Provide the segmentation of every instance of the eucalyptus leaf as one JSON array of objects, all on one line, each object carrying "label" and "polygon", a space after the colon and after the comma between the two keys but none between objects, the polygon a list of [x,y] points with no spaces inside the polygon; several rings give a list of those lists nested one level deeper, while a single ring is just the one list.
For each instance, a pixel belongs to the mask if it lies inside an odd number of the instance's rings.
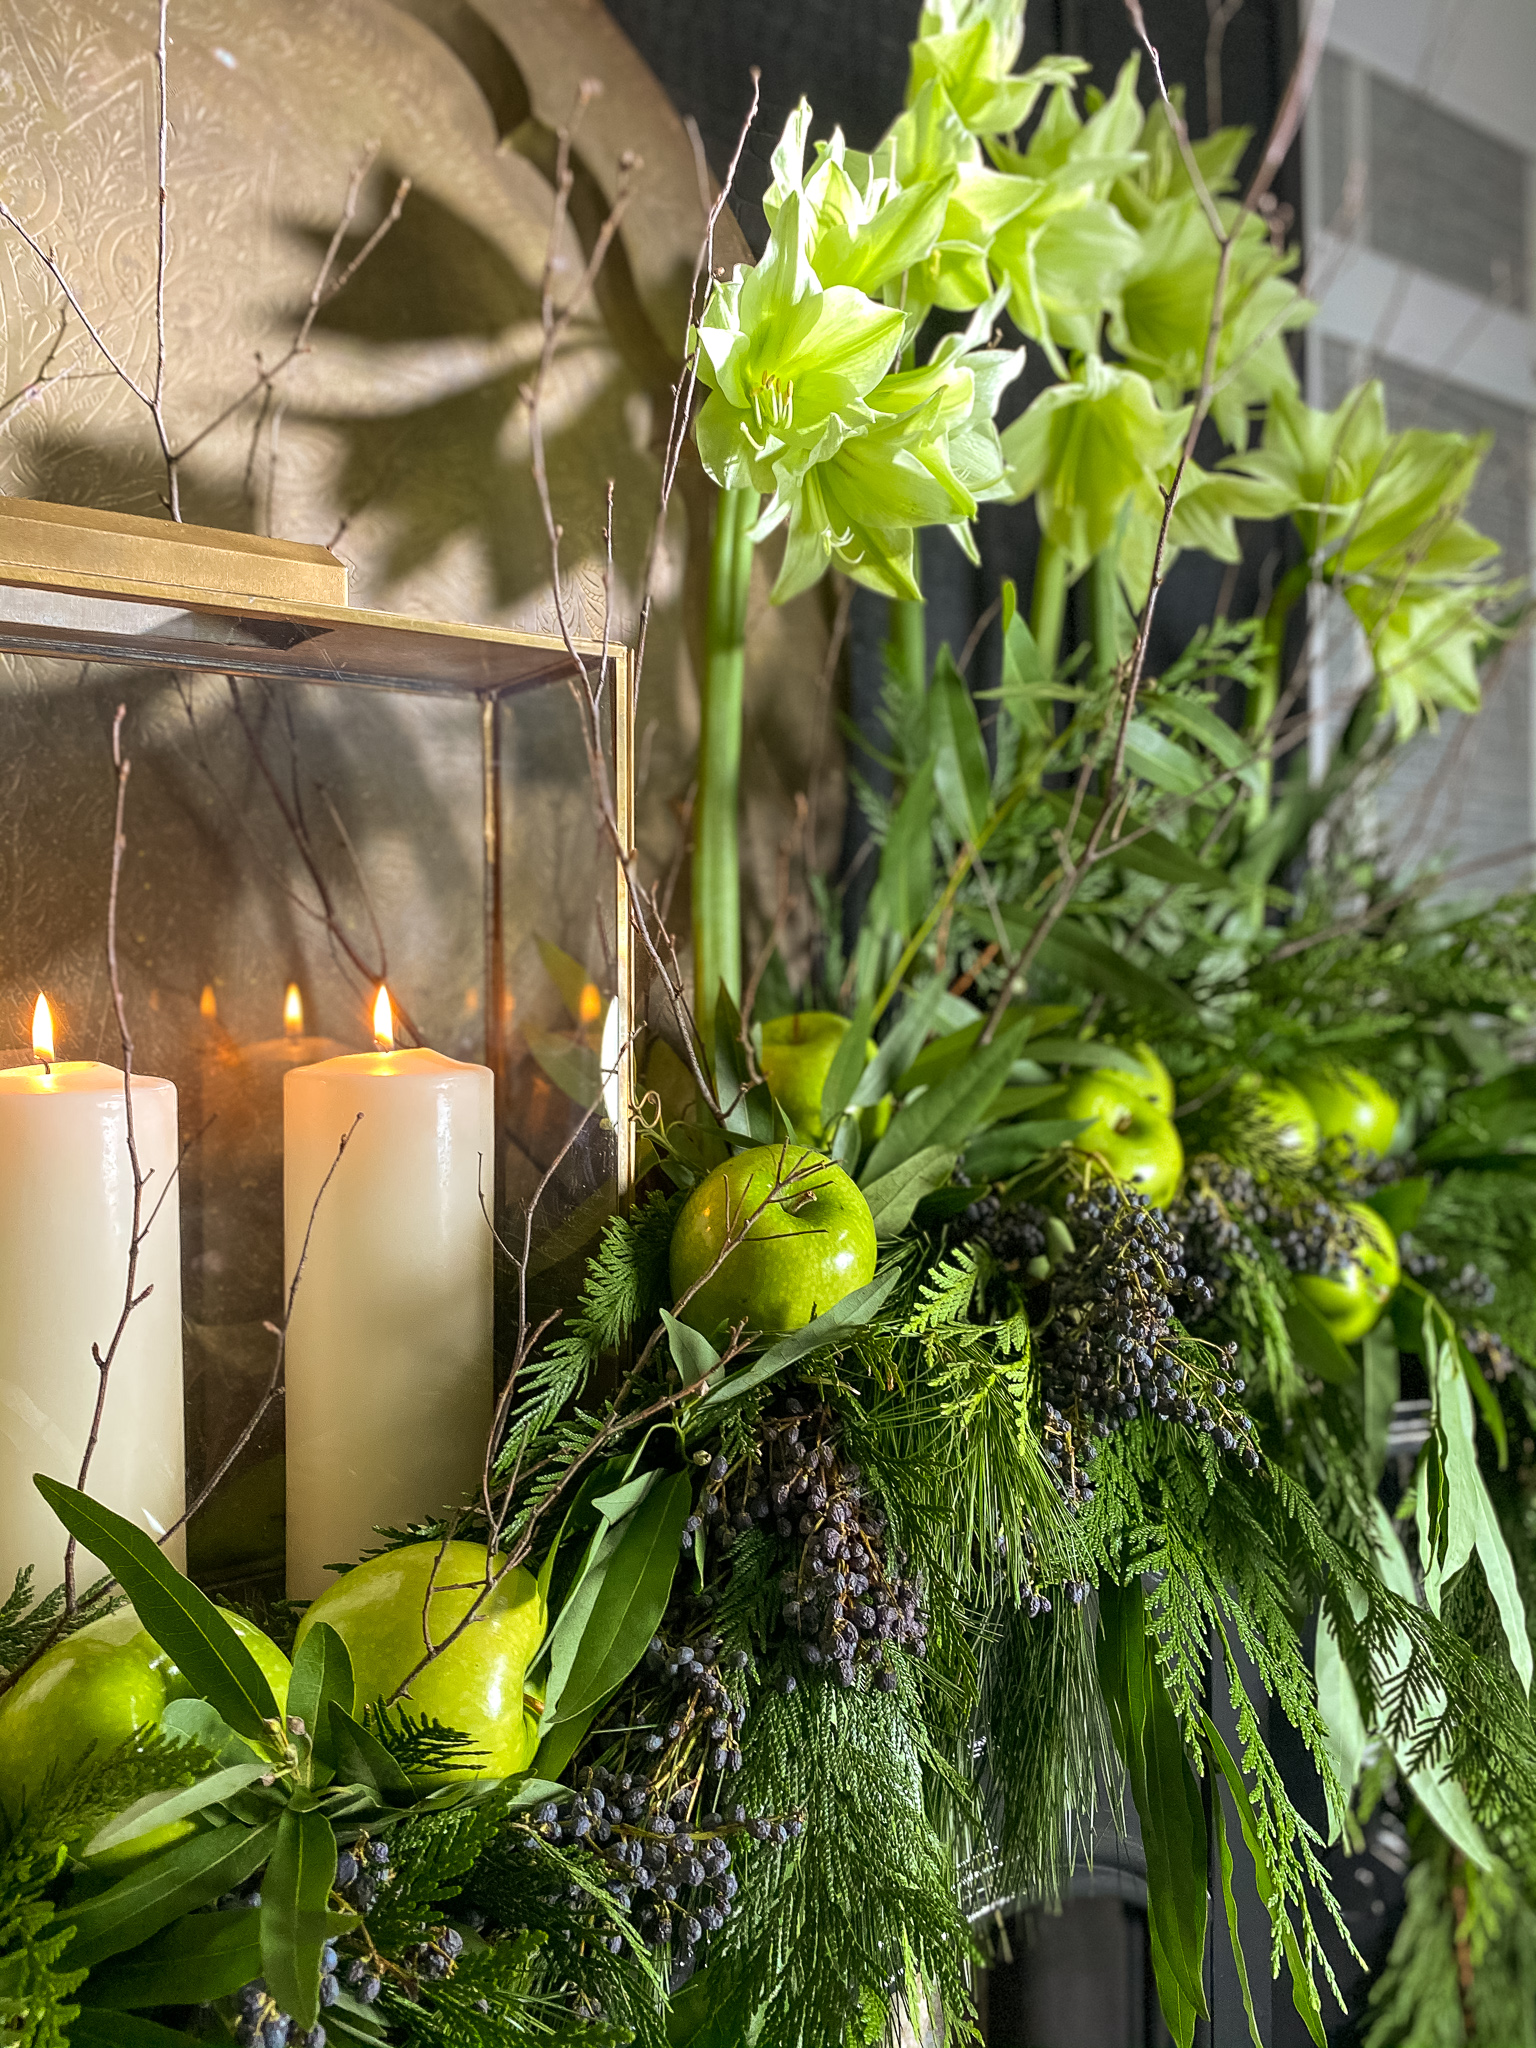
[{"label": "eucalyptus leaf", "polygon": [[1126,733],[1125,758],[1128,767],[1139,776],[1171,794],[1188,797],[1203,793],[1212,779],[1209,768],[1144,718],[1132,718]]},{"label": "eucalyptus leaf", "polygon": [[929,701],[937,743],[934,769],[935,787],[946,816],[958,837],[974,846],[980,842],[991,808],[991,774],[985,743],[971,696],[946,647],[941,651],[932,676]]},{"label": "eucalyptus leaf", "polygon": [[205,1700],[191,1696],[169,1701],[160,1715],[159,1728],[164,1735],[195,1744],[225,1766],[256,1763],[269,1770],[272,1765],[229,1726]]},{"label": "eucalyptus leaf", "polygon": [[148,1634],[176,1663],[190,1684],[240,1733],[260,1739],[279,1711],[269,1685],[253,1656],[210,1599],[171,1565],[149,1535],[78,1490],[38,1474],[33,1482],[68,1530],[108,1567],[122,1585]]},{"label": "eucalyptus leaf", "polygon": [[1004,1179],[1021,1170],[1030,1161],[1071,1142],[1092,1119],[1041,1119],[997,1126],[971,1141],[965,1151],[966,1170],[974,1181],[994,1181]]},{"label": "eucalyptus leaf", "polygon": [[360,1785],[387,1802],[410,1800],[414,1794],[410,1779],[394,1757],[369,1730],[332,1699],[329,1704],[330,1747],[338,1777],[346,1783]]},{"label": "eucalyptus leaf", "polygon": [[899,1269],[891,1266],[798,1331],[779,1339],[767,1352],[747,1366],[727,1376],[693,1407],[692,1418],[700,1418],[738,1399],[807,1356],[840,1342],[855,1330],[868,1323],[893,1290],[900,1276]]},{"label": "eucalyptus leaf", "polygon": [[627,1515],[612,1523],[602,1524],[589,1545],[581,1567],[549,1634],[549,1669],[544,1689],[544,1704],[540,1724],[541,1734],[547,1734],[558,1718],[564,1692],[601,1591],[609,1567],[622,1544],[631,1518]]},{"label": "eucalyptus leaf", "polygon": [[1324,1321],[1306,1302],[1296,1298],[1286,1306],[1284,1314],[1286,1327],[1297,1362],[1307,1371],[1330,1384],[1349,1385],[1358,1377],[1359,1367],[1349,1351],[1343,1347]]},{"label": "eucalyptus leaf", "polygon": [[70,2025],[68,2038],[72,2048],[202,2048],[200,2044],[187,2034],[132,2013],[83,2006]]},{"label": "eucalyptus leaf", "polygon": [[271,1769],[260,1760],[225,1768],[186,1787],[148,1794],[106,1823],[87,1843],[84,1854],[89,1858],[125,1844],[221,1802],[255,1783]]},{"label": "eucalyptus leaf", "polygon": [[614,1533],[618,1539],[601,1578],[559,1694],[557,1721],[569,1721],[604,1699],[638,1664],[664,1611],[679,1561],[682,1530],[692,1503],[692,1478],[685,1470],[666,1478]]},{"label": "eucalyptus leaf", "polygon": [[867,1063],[867,1049],[873,1001],[867,994],[859,1003],[838,1044],[824,1079],[820,1102],[820,1114],[823,1131],[831,1131],[849,1104]]},{"label": "eucalyptus leaf", "polygon": [[892,1238],[907,1228],[918,1201],[948,1181],[957,1155],[949,1147],[933,1146],[916,1153],[863,1190],[879,1238]]},{"label": "eucalyptus leaf", "polygon": [[254,1829],[232,1822],[175,1843],[154,1855],[110,1887],[60,1916],[75,1929],[69,1952],[72,1968],[86,1968],[145,1942],[161,1928],[238,1887],[267,1861],[275,1845],[279,1823],[274,1819]]},{"label": "eucalyptus leaf", "polygon": [[262,1972],[259,1910],[245,1907],[187,1915],[164,1928],[146,1944],[92,1971],[84,1993],[92,2006],[127,2010],[150,2007],[203,2004],[231,1995]]},{"label": "eucalyptus leaf", "polygon": [[683,1386],[691,1386],[704,1379],[719,1363],[719,1353],[707,1338],[664,1308],[660,1312],[667,1332],[670,1352]]},{"label": "eucalyptus leaf", "polygon": [[322,1950],[328,1934],[327,1906],[338,1863],[337,1842],[330,1823],[322,1812],[290,1806],[280,1817],[275,1848],[263,1877],[260,1916],[261,1968],[271,1995],[302,2029],[312,2028],[318,2015]]},{"label": "eucalyptus leaf", "polygon": [[922,1150],[938,1144],[956,1144],[979,1125],[1004,1084],[1029,1028],[1026,1017],[1007,1020],[989,1045],[977,1049],[961,1066],[899,1109],[863,1167],[862,1181],[869,1185]]},{"label": "eucalyptus leaf", "polygon": [[334,1766],[329,1708],[333,1701],[349,1714],[356,1712],[355,1685],[352,1663],[343,1639],[328,1623],[318,1622],[308,1631],[295,1656],[288,1689],[286,1710],[289,1718],[301,1721],[311,1741],[313,1757],[326,1767]]},{"label": "eucalyptus leaf", "polygon": [[848,1103],[853,1108],[872,1107],[892,1091],[917,1058],[941,1008],[946,989],[942,977],[933,977],[916,990],[906,992],[900,1014],[860,1075]]}]

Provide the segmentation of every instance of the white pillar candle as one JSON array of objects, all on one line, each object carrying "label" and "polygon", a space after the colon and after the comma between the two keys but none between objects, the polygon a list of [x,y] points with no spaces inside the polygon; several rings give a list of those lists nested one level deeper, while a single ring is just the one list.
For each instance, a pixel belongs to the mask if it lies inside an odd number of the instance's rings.
[{"label": "white pillar candle", "polygon": [[[133,1187],[122,1071],[97,1062],[66,1061],[0,1071],[0,1597],[9,1592],[16,1570],[31,1563],[38,1594],[61,1581],[67,1535],[32,1483],[35,1472],[76,1484],[100,1386],[92,1345],[105,1355],[123,1310],[133,1218]],[[184,1442],[176,1089],[167,1080],[135,1075],[133,1082],[135,1142],[146,1185],[142,1216],[161,1204],[140,1249],[135,1291],[152,1290],[130,1315],[110,1371],[100,1432],[87,1478],[88,1493],[157,1537],[173,1524],[184,1509]],[[77,1552],[76,1587],[102,1574],[98,1560]],[[185,1557],[180,1531],[165,1548],[179,1566]]]},{"label": "white pillar candle", "polygon": [[[375,1542],[375,1525],[398,1525],[458,1504],[480,1473],[493,1402],[493,1240],[479,1197],[483,1182],[488,1203],[494,1151],[492,1072],[422,1048],[338,1057],[288,1072],[284,1086],[285,1268],[290,1284],[314,1213],[307,1260],[296,1294],[286,1349],[288,1595],[312,1600],[331,1582],[326,1566],[353,1561]],[[344,1136],[362,1117],[316,1210],[316,1200]]]}]

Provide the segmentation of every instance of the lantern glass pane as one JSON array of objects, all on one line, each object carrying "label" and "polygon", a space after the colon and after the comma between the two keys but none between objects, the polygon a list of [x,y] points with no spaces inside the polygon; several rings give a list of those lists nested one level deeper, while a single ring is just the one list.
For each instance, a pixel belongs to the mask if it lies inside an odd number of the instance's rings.
[{"label": "lantern glass pane", "polygon": [[[553,1164],[534,1236],[534,1298],[557,1298],[573,1259],[617,1203],[616,1098],[603,1100],[601,1049],[617,1024],[616,865],[598,830],[578,709],[546,653],[540,676],[485,698],[461,687],[434,689],[420,643],[391,687],[1,653],[0,669],[0,1063],[27,1059],[31,1006],[44,989],[58,1019],[58,1057],[121,1061],[104,953],[114,791],[109,734],[119,703],[132,766],[119,920],[120,961],[138,1071],[170,1078],[180,1093],[188,1490],[197,1491],[240,1438],[269,1381],[282,1305],[282,1081],[292,1065],[368,1048],[376,980],[388,980],[400,1036],[497,1071],[498,1158],[486,1162],[485,1201],[508,1239],[520,1242],[522,1204]],[[283,1551],[282,1403],[276,1403],[189,1534],[190,1568],[212,1586],[279,1585]],[[390,672],[386,633],[372,647],[373,671]]]}]

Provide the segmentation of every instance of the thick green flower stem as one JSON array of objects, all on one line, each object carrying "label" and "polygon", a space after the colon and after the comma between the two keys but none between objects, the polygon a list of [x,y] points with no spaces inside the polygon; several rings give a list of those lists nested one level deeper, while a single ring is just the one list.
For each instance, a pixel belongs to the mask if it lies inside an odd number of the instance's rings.
[{"label": "thick green flower stem", "polygon": [[1059,656],[1065,612],[1067,584],[1067,557],[1057,546],[1042,535],[1037,553],[1031,604],[1030,625],[1042,661],[1047,668],[1054,669]]},{"label": "thick green flower stem", "polygon": [[[1244,734],[1256,742],[1272,719],[1279,699],[1285,643],[1291,611],[1306,590],[1311,579],[1311,565],[1304,561],[1293,566],[1277,584],[1265,615],[1262,640],[1264,656],[1259,683],[1250,690],[1244,718]],[[1248,805],[1248,827],[1251,833],[1263,824],[1269,814],[1272,800],[1272,765],[1267,761],[1259,765],[1260,782]]]},{"label": "thick green flower stem", "polygon": [[1119,623],[1118,548],[1111,542],[1091,563],[1089,573],[1093,662],[1092,673],[1096,683],[1106,684],[1113,678],[1119,657]]},{"label": "thick green flower stem", "polygon": [[928,679],[926,649],[926,605],[923,600],[891,599],[890,603],[886,644],[886,661],[891,672],[899,677],[904,687],[912,696],[920,698],[925,691]]},{"label": "thick green flower stem", "polygon": [[739,798],[745,634],[753,545],[749,536],[759,508],[759,495],[747,488],[719,493],[712,541],[697,791],[693,819],[692,910],[696,1017],[707,1049],[712,1046],[714,1009],[721,982],[736,1001],[741,993],[739,854]]}]

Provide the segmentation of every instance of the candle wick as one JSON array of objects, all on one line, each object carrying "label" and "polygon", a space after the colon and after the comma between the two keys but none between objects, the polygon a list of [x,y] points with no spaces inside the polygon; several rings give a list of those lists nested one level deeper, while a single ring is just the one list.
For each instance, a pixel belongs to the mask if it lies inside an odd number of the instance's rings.
[{"label": "candle wick", "polygon": [[51,1076],[51,1069],[52,1063],[50,1059],[42,1055],[35,1055],[39,1059],[44,1068],[46,1078]]}]

